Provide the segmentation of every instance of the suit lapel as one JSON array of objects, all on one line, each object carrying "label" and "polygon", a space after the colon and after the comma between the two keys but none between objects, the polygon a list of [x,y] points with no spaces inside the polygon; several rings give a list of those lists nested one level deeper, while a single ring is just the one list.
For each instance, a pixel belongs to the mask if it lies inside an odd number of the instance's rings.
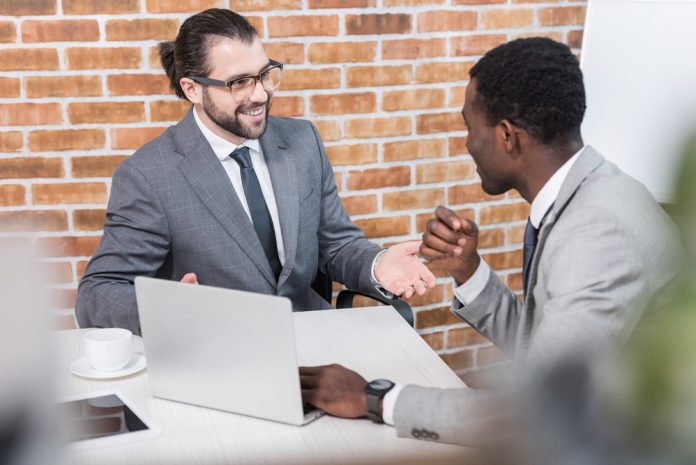
[{"label": "suit lapel", "polygon": [[[562,185],[558,195],[539,232],[539,236],[536,249],[530,267],[529,285],[528,289],[532,290],[537,281],[538,261],[548,236],[555,223],[576,192],[587,176],[599,167],[604,162],[604,158],[590,146],[587,146],[572,167]],[[528,292],[525,301],[530,299],[532,292]]]},{"label": "suit lapel", "polygon": [[278,212],[283,241],[285,256],[284,266],[278,279],[278,289],[286,281],[291,272],[295,259],[299,229],[299,206],[297,169],[287,142],[277,129],[274,118],[269,118],[267,129],[264,135],[260,138],[260,142],[271,179]]},{"label": "suit lapel", "polygon": [[183,157],[178,167],[202,202],[211,212],[269,282],[275,286],[276,281],[257,235],[222,165],[198,127],[192,114],[193,107],[182,121],[174,129],[174,134],[178,150]]}]

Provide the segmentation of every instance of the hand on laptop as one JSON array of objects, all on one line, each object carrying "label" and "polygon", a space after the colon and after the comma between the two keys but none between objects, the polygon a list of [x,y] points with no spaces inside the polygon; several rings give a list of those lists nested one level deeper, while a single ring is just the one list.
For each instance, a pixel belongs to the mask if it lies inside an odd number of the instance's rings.
[{"label": "hand on laptop", "polygon": [[375,269],[375,276],[382,287],[395,295],[409,298],[415,294],[421,295],[425,293],[427,289],[435,287],[435,277],[417,256],[421,246],[421,241],[412,241],[392,246],[382,255]]},{"label": "hand on laptop", "polygon": [[190,284],[198,284],[197,277],[195,273],[188,273],[184,275],[180,281],[180,282]]},{"label": "hand on laptop", "polygon": [[367,403],[365,391],[367,381],[357,373],[337,364],[318,366],[318,367],[299,367],[303,402],[313,405],[331,415],[346,418],[355,418],[367,416]]}]

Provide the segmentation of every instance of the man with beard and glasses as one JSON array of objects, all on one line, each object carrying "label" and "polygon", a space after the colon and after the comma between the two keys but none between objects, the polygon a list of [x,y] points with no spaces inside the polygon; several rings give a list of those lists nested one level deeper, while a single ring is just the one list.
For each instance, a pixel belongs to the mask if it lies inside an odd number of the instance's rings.
[{"label": "man with beard and glasses", "polygon": [[328,308],[329,303],[310,287],[319,271],[355,290],[370,293],[387,291],[407,298],[433,287],[436,279],[418,259],[419,241],[400,244],[384,250],[368,241],[359,228],[352,224],[339,199],[333,173],[317,131],[311,123],[296,119],[269,117],[273,92],[280,84],[283,65],[268,58],[254,28],[241,16],[226,9],[210,9],[192,16],[183,23],[175,41],[160,44],[160,59],[177,96],[193,103],[183,120],[143,147],[121,164],[114,174],[103,237],[79,285],[76,313],[80,326],[121,327],[141,333],[133,283],[136,276],[149,276],[288,297],[296,310]]}]

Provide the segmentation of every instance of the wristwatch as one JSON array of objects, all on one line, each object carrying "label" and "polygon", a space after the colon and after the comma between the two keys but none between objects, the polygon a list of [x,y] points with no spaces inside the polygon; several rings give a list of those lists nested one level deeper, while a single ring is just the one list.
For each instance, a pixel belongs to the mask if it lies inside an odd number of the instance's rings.
[{"label": "wristwatch", "polygon": [[384,397],[396,384],[386,379],[378,379],[372,381],[367,384],[365,390],[367,402],[367,415],[369,419],[376,423],[383,423],[381,404],[381,402]]}]

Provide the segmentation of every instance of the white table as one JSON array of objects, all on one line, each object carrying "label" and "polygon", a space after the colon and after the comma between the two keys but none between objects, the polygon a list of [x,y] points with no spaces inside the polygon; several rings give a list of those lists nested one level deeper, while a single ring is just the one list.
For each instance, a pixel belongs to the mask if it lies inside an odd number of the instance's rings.
[{"label": "white table", "polygon": [[[326,416],[302,428],[150,397],[147,386],[147,371],[117,380],[88,380],[76,377],[69,373],[70,362],[83,355],[82,336],[86,329],[55,332],[58,362],[58,395],[63,396],[114,388],[120,391],[163,432],[158,438],[89,451],[71,452],[65,463],[76,464],[256,464],[267,463],[290,464],[387,462],[400,463],[460,463],[466,448],[397,437],[392,427],[374,424],[367,419],[345,420]],[[367,380],[382,377],[399,382],[441,387],[464,387],[463,383],[391,307],[294,313],[299,362],[302,366],[339,363],[360,372]],[[135,346],[142,351],[142,342],[138,339]]]}]

